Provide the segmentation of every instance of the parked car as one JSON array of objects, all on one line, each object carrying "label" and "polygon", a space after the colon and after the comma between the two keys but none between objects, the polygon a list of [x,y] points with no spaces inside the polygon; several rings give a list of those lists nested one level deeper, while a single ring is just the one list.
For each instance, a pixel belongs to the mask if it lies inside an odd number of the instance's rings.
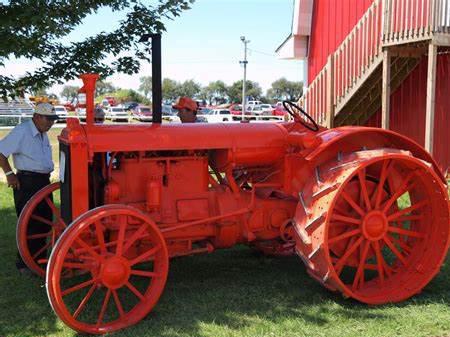
[{"label": "parked car", "polygon": [[248,101],[247,104],[247,106],[257,106],[262,104],[262,102],[257,100],[251,100],[253,101]]},{"label": "parked car", "polygon": [[162,107],[162,114],[165,115],[172,115],[177,114],[177,110],[173,108],[172,107],[172,106],[168,104],[164,104]]},{"label": "parked car", "polygon": [[231,105],[229,109],[231,114],[234,115],[242,115],[242,105],[238,104],[235,104]]},{"label": "parked car", "polygon": [[64,105],[57,105],[55,107],[54,105],[55,112],[58,116],[59,117],[59,121],[66,121],[66,120],[68,116],[68,112]]},{"label": "parked car", "polygon": [[133,111],[136,107],[140,105],[139,103],[135,102],[124,102],[126,103],[122,103],[121,106],[125,108],[127,110]]},{"label": "parked car", "polygon": [[211,110],[211,109],[204,107],[199,107],[197,111],[197,115],[202,115],[209,114]]},{"label": "parked car", "polygon": [[260,105],[251,105],[247,107],[247,113],[248,111],[250,115],[262,115],[263,113],[263,111]]},{"label": "parked car", "polygon": [[260,104],[259,107],[261,108],[263,116],[264,115],[272,115],[272,113],[274,109],[272,106],[273,105],[267,104]]},{"label": "parked car", "polygon": [[128,116],[129,116],[128,112],[125,108],[121,107],[109,107],[105,112],[105,116],[107,119],[111,119],[113,121],[128,121]]},{"label": "parked car", "polygon": [[132,112],[134,117],[140,121],[151,121],[152,119],[152,111],[150,107],[148,106],[142,105],[138,105],[136,106],[135,106]]},{"label": "parked car", "polygon": [[197,119],[196,122],[204,123],[208,123],[208,119],[203,115],[197,115]]},{"label": "parked car", "polygon": [[177,114],[177,110],[173,109],[171,105],[166,104],[162,106],[162,120],[170,122],[173,122],[177,123],[181,122],[181,121]]},{"label": "parked car", "polygon": [[272,115],[277,116],[283,116],[287,114],[287,110],[281,105],[276,105],[272,112]]},{"label": "parked car", "polygon": [[228,122],[233,120],[233,116],[230,111],[229,109],[213,109],[207,114],[205,114],[198,117],[204,117],[207,121],[209,123]]},{"label": "parked car", "polygon": [[85,121],[86,119],[86,109],[84,108],[76,107],[75,109],[75,113],[77,117],[78,117],[80,121]]},{"label": "parked car", "polygon": [[206,107],[206,101],[204,100],[196,100],[197,106],[200,108]]}]

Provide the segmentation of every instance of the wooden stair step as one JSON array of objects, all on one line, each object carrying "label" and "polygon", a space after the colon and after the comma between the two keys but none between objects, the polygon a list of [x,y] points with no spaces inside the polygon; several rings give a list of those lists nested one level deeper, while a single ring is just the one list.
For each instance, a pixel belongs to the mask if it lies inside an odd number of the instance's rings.
[{"label": "wooden stair step", "polygon": [[[365,82],[361,84],[358,90],[342,109],[336,114],[334,124],[335,126],[348,125],[362,125],[366,123],[369,118],[381,108],[382,74],[380,66],[369,76]],[[415,67],[420,63],[421,59],[416,57],[410,58],[398,57],[394,57],[391,63],[391,94],[395,91],[408,76]]]},{"label": "wooden stair step", "polygon": [[[377,78],[375,84],[368,90],[368,94],[364,96],[364,98],[358,103],[360,104],[355,105],[351,111],[352,113],[360,111],[363,107],[367,107],[367,101],[379,100],[381,98],[382,84],[382,73]],[[409,62],[406,58],[401,60],[397,60],[395,70],[391,72],[393,74],[391,78],[391,93],[395,91],[398,86],[397,84],[398,80],[402,81],[404,79],[404,75],[402,75],[402,71],[404,71],[406,66],[408,67]],[[370,98],[367,100],[366,98]]]}]

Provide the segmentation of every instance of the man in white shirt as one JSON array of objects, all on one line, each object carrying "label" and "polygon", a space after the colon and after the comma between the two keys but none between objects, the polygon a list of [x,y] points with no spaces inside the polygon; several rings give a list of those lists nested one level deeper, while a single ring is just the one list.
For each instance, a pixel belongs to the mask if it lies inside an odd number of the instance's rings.
[{"label": "man in white shirt", "polygon": [[[58,118],[52,105],[47,103],[41,103],[36,106],[33,118],[16,126],[9,134],[0,141],[0,166],[6,175],[8,186],[13,188],[13,192],[16,211],[18,217],[22,210],[30,198],[38,191],[50,183],[49,179],[54,167],[52,159],[51,146],[47,134],[47,132]],[[39,234],[48,232],[51,228],[44,223],[34,220],[29,225],[29,234]],[[35,214],[50,220],[52,219],[52,213],[49,207],[43,202],[36,209]],[[46,244],[46,237],[29,241],[29,248],[32,255]],[[21,273],[25,273],[29,271],[18,252],[16,266]],[[8,158],[11,154],[16,172],[13,171],[9,163]],[[46,258],[46,251],[36,258]]]}]

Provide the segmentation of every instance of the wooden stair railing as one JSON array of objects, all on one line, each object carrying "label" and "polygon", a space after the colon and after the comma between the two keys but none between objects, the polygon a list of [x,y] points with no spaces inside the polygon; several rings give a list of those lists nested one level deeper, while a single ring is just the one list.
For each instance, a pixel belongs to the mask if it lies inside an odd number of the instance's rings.
[{"label": "wooden stair railing", "polygon": [[384,46],[395,45],[432,39],[436,34],[450,34],[450,0],[385,0],[385,13],[383,43]]},{"label": "wooden stair railing", "polygon": [[318,123],[325,126],[332,127],[334,123],[334,115],[339,113],[339,105],[353,95],[354,89],[359,87],[365,80],[368,74],[376,70],[373,65],[380,62],[381,58],[382,16],[382,4],[381,0],[375,0],[345,39],[338,47],[334,53],[329,56],[328,61],[324,68],[319,73],[308,87],[299,102]]}]

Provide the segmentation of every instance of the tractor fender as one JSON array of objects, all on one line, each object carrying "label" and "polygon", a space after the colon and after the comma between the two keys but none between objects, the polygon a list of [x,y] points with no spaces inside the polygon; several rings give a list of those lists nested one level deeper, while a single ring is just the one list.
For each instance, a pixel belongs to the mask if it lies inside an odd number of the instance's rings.
[{"label": "tractor fender", "polygon": [[392,148],[409,151],[416,157],[431,164],[433,168],[444,184],[447,184],[446,180],[437,163],[425,149],[413,140],[405,136],[393,131],[371,127],[357,127],[346,126],[323,131],[317,134],[317,146],[304,158],[309,162],[313,162],[315,166],[336,157],[340,153],[345,153],[357,151],[364,149],[387,148]]}]

